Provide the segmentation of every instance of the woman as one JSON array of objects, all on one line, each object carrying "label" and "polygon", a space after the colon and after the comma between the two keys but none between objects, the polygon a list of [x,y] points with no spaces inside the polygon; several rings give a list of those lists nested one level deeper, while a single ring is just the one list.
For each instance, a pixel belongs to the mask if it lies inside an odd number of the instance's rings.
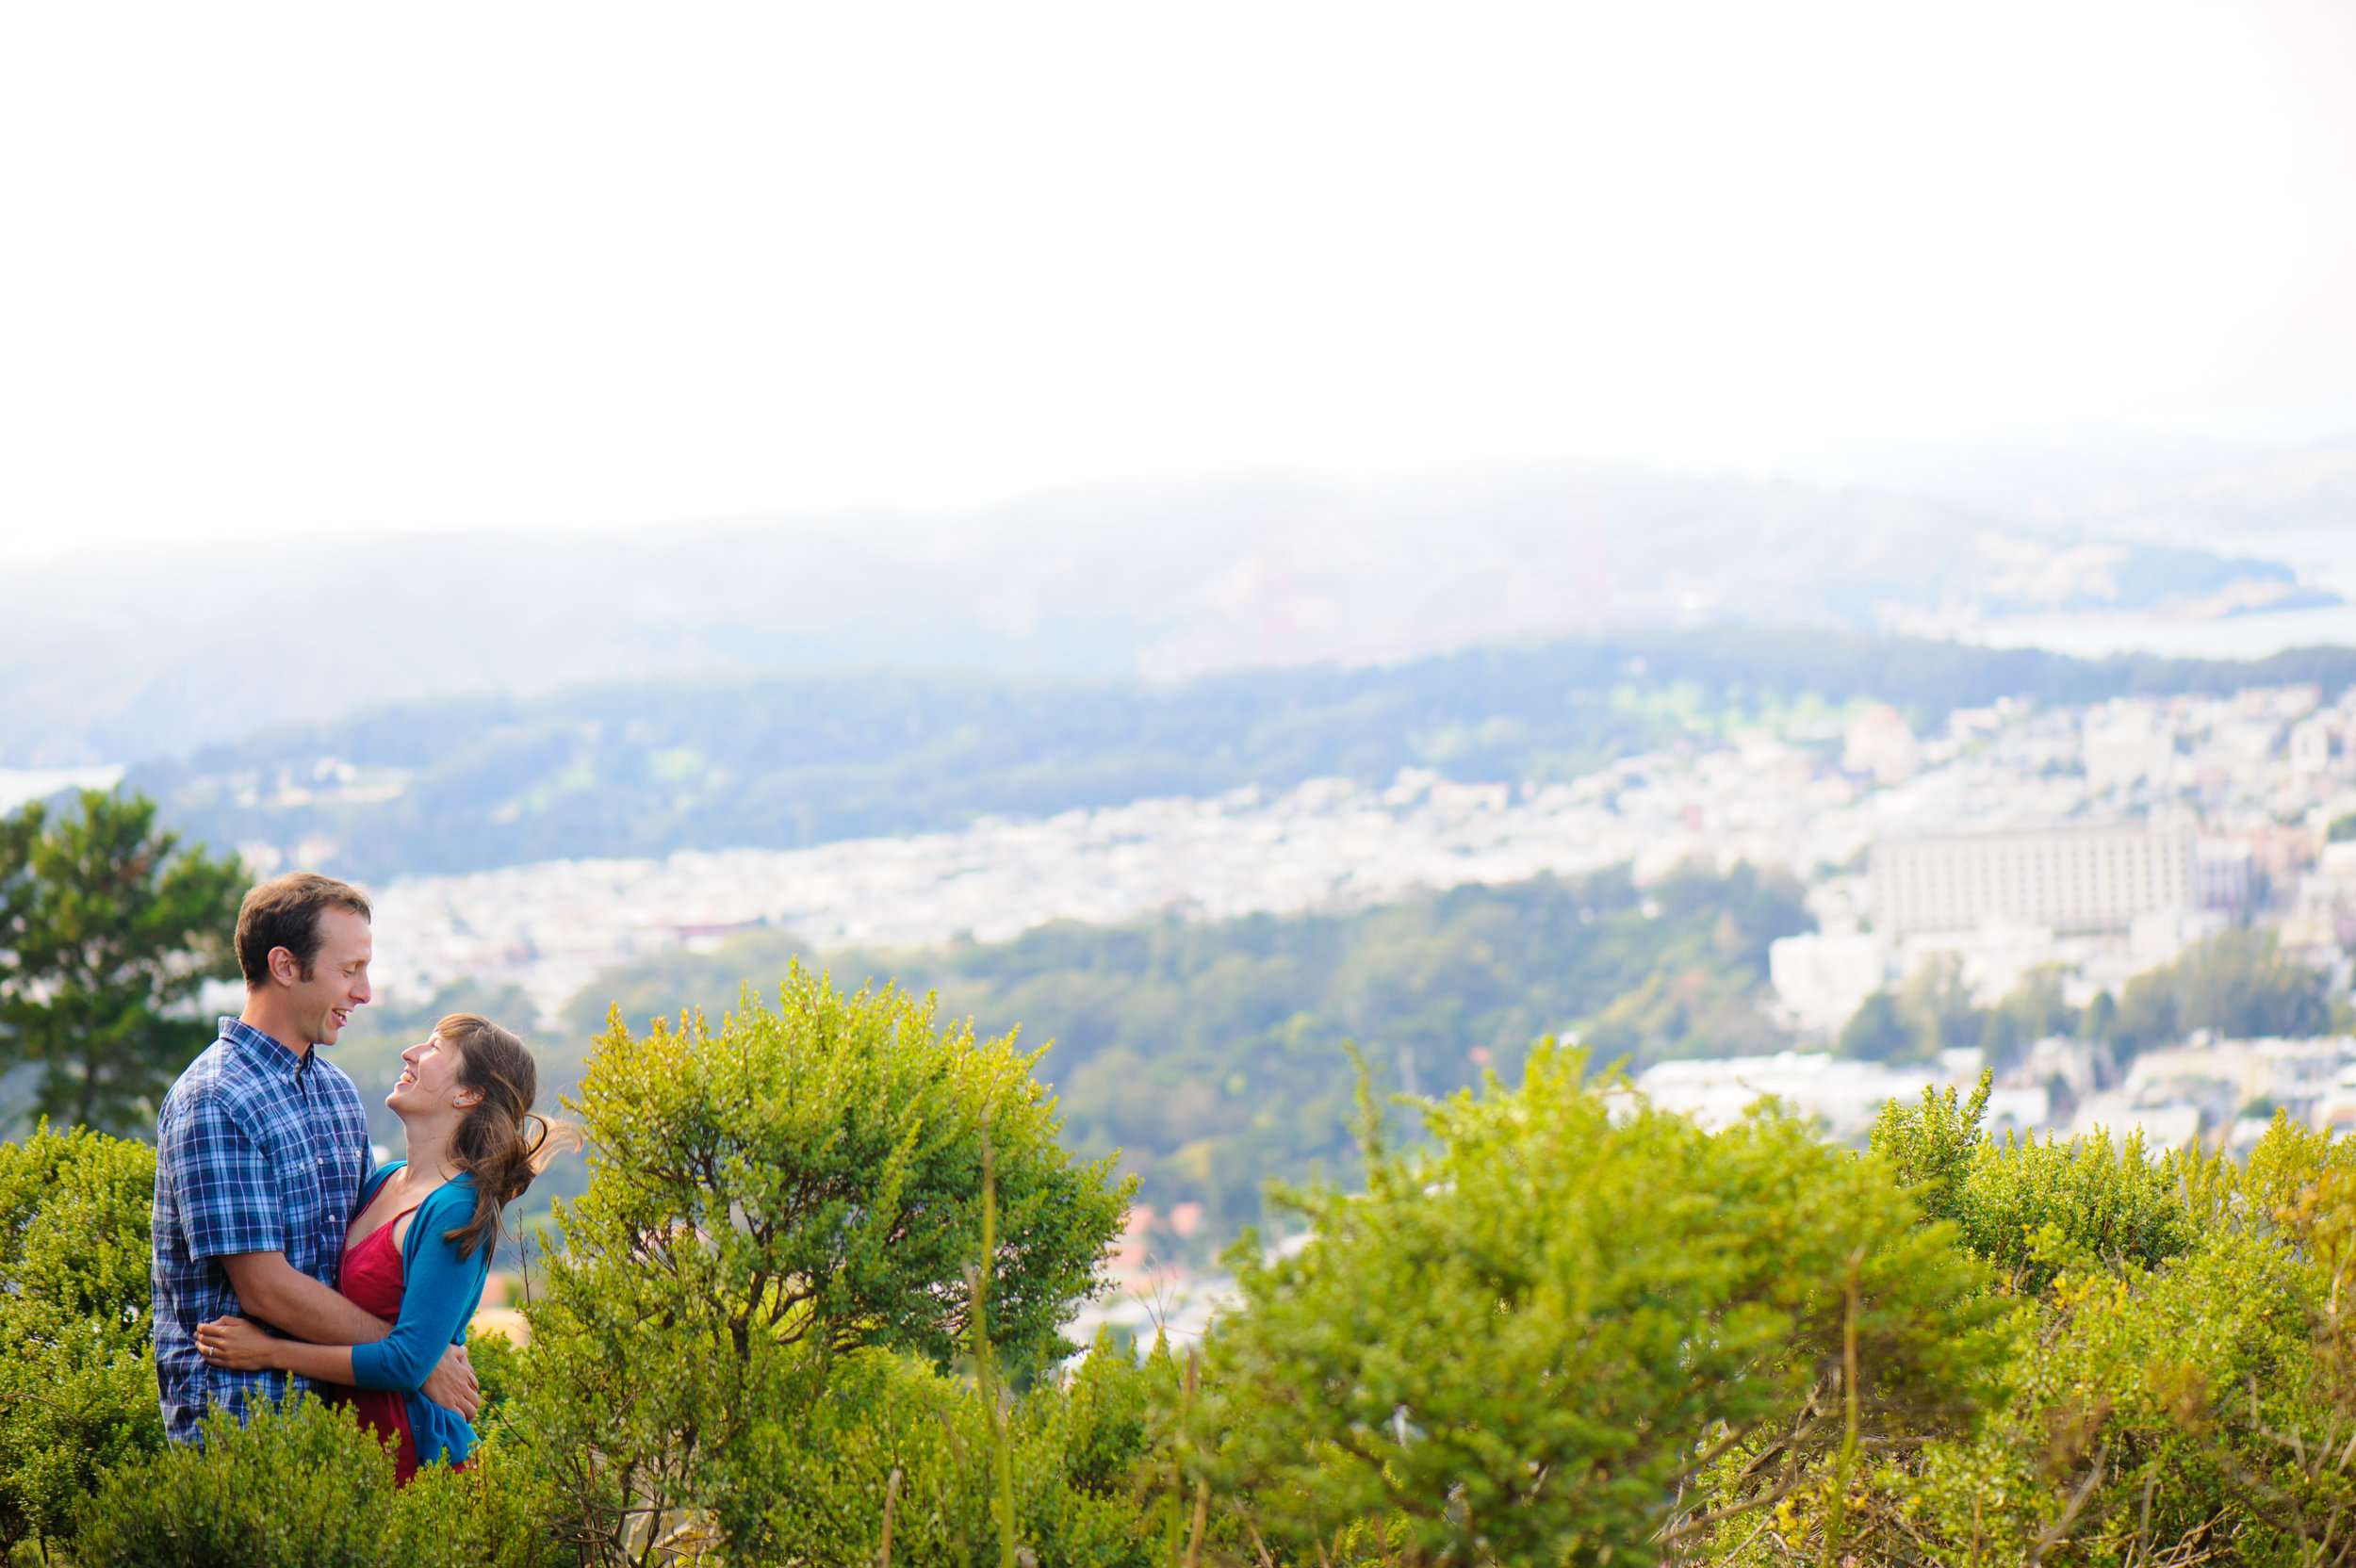
[{"label": "woman", "polygon": [[359,1346],[318,1346],[279,1338],[239,1316],[202,1324],[196,1341],[209,1363],[235,1370],[279,1369],[346,1387],[364,1423],[388,1441],[398,1440],[397,1480],[404,1485],[420,1465],[441,1460],[463,1466],[476,1438],[466,1419],[417,1393],[448,1345],[462,1344],[486,1282],[503,1207],[525,1191],[543,1165],[550,1125],[532,1110],[537,1080],[533,1060],[515,1035],[474,1014],[442,1018],[431,1037],[402,1052],[403,1070],[385,1103],[404,1124],[407,1158],[376,1170],[362,1189],[359,1213],[349,1228],[338,1278],[341,1295],[395,1325],[384,1341]]}]

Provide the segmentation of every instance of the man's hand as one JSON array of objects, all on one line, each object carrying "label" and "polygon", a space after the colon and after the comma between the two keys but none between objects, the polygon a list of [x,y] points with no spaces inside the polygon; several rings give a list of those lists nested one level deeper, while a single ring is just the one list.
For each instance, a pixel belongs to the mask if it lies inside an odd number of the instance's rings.
[{"label": "man's hand", "polygon": [[421,1386],[420,1392],[428,1399],[471,1421],[480,1410],[480,1392],[478,1380],[472,1370],[466,1350],[463,1345],[452,1345],[446,1349],[440,1361]]}]

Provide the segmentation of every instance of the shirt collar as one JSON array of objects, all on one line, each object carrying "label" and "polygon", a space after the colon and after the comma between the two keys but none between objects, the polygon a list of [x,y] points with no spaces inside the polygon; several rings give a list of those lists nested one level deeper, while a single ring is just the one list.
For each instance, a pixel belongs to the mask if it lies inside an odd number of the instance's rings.
[{"label": "shirt collar", "polygon": [[273,1037],[235,1017],[221,1016],[219,1020],[220,1037],[230,1042],[246,1061],[265,1072],[301,1080],[317,1054],[316,1047],[300,1056]]}]

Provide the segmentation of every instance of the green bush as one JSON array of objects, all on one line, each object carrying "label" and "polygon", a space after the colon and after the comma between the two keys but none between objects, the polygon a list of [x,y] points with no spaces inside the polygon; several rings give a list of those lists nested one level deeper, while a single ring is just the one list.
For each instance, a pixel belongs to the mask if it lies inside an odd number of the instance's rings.
[{"label": "green bush", "polygon": [[[1978,1132],[1987,1083],[1960,1108],[1952,1090],[1885,1109],[1873,1140],[1931,1213],[1952,1219],[1960,1243],[1998,1265],[2017,1306],[2004,1325],[2004,1391],[1978,1432],[1937,1438],[1880,1466],[1858,1503],[1887,1535],[1927,1560],[2305,1563],[2346,1560],[2356,1490],[2346,1458],[2356,1425],[2356,1338],[2342,1304],[2356,1285],[2356,1143],[2299,1130],[2280,1114],[2245,1166],[2194,1149],[2150,1160],[2135,1139],[2116,1152],[2105,1138],[1993,1143]],[[1789,1547],[1806,1541],[1807,1521],[1784,1517]],[[1730,1561],[1777,1561],[1762,1548]]]},{"label": "green bush", "polygon": [[[2298,1384],[2308,1357],[2312,1297],[2299,1262],[2284,1250],[2247,1233],[2212,1236],[2158,1270],[2132,1262],[2061,1276],[2037,1311],[2018,1319],[1999,1413],[1972,1442],[1931,1444],[1906,1488],[1921,1527],[1987,1561],[2137,1562],[2201,1560],[2197,1551],[2233,1544],[2236,1562],[2302,1562],[2295,1534],[2253,1508],[2240,1482],[2279,1475],[2274,1441],[2303,1426],[2310,1441],[2323,1433]],[[2336,1486],[2343,1508],[2350,1488]]]},{"label": "green bush", "polygon": [[[826,1383],[826,1398],[803,1402],[747,1448],[744,1462],[762,1492],[758,1521],[738,1529],[748,1561],[873,1563],[880,1548],[884,1499],[899,1473],[893,1509],[892,1560],[918,1568],[948,1568],[1000,1561],[1000,1536],[993,1509],[992,1436],[986,1405],[975,1388],[901,1354],[863,1349],[838,1361]],[[1174,1386],[1177,1375],[1166,1353],[1144,1364],[1103,1341],[1068,1380],[1040,1382],[1007,1409],[1006,1438],[1015,1508],[1015,1543],[1043,1563],[1146,1568],[1155,1546],[1133,1485],[1133,1473],[1146,1453],[1148,1388]]]},{"label": "green bush", "polygon": [[460,1472],[439,1464],[426,1468],[395,1494],[378,1560],[386,1568],[559,1568],[578,1560],[563,1543],[554,1519],[561,1500],[535,1447],[501,1430],[487,1435]]},{"label": "green bush", "polygon": [[480,1384],[481,1406],[475,1425],[482,1430],[499,1422],[510,1413],[511,1404],[522,1394],[528,1377],[527,1363],[529,1351],[514,1344],[502,1333],[487,1331],[469,1331],[467,1342],[469,1360]]},{"label": "green bush", "polygon": [[[976,1043],[969,1028],[941,1028],[929,1005],[892,988],[846,996],[795,966],[772,1012],[750,996],[714,1031],[696,1014],[634,1037],[616,1020],[593,1054],[575,1110],[596,1149],[588,1193],[558,1210],[567,1248],[549,1259],[546,1290],[530,1307],[532,1380],[517,1419],[564,1484],[583,1551],[640,1559],[666,1540],[712,1535],[749,1551],[779,1533],[772,1470],[794,1450],[796,1433],[830,1430],[833,1379],[861,1377],[852,1352],[871,1347],[945,1365],[967,1331],[968,1267],[987,1264],[995,1348],[1034,1365],[1065,1352],[1057,1329],[1089,1289],[1126,1205],[1102,1163],[1076,1168],[1056,1143],[1054,1105],[1009,1038]],[[994,1147],[999,1224],[994,1256],[982,1260],[983,1146]],[[870,1382],[888,1411],[914,1396],[901,1381]]]},{"label": "green bush", "polygon": [[[1540,1048],[1516,1091],[1458,1096],[1429,1110],[1430,1153],[1370,1156],[1367,1191],[1291,1194],[1317,1238],[1295,1257],[1262,1263],[1240,1244],[1234,1256],[1246,1306],[1211,1335],[1193,1459],[1231,1513],[1307,1560],[1404,1553],[1409,1560],[1521,1563],[1648,1561],[1706,1526],[1712,1506],[1749,1507],[1760,1478],[1729,1473],[1714,1499],[1700,1483],[1707,1456],[1774,1439],[1820,1459],[1843,1444],[1946,1429],[1969,1418],[1988,1371],[1981,1270],[1951,1245],[1946,1226],[1922,1227],[1880,1164],[1824,1147],[1801,1122],[1763,1113],[1714,1137],[1684,1119],[1615,1100],[1581,1078],[1581,1059]],[[1835,1415],[1847,1366],[1856,1368],[1854,1417]]]},{"label": "green bush", "polygon": [[562,1559],[547,1527],[548,1490],[528,1467],[509,1462],[495,1445],[485,1446],[462,1474],[436,1464],[397,1491],[390,1447],[357,1424],[352,1412],[303,1394],[282,1409],[256,1408],[243,1426],[218,1411],[205,1422],[202,1445],[175,1447],[116,1469],[85,1505],[74,1553],[77,1568],[554,1568]]},{"label": "green bush", "polygon": [[164,1437],[149,1339],[149,1244],[155,1155],[147,1146],[90,1132],[52,1133],[45,1123],[22,1143],[0,1144],[0,1343],[8,1352],[0,1357],[0,1557],[21,1542],[47,1543],[70,1534],[76,1510],[109,1470],[162,1447]]},{"label": "green bush", "polygon": [[87,1507],[74,1555],[83,1568],[377,1568],[390,1524],[394,1483],[388,1449],[357,1426],[351,1409],[331,1407],[305,1394],[283,1411],[256,1407],[243,1426],[218,1411],[205,1422],[201,1446],[179,1446],[113,1472]]},{"label": "green bush", "polygon": [[1958,1108],[1955,1088],[1924,1089],[1920,1102],[1885,1102],[1868,1144],[1915,1194],[1927,1218],[1952,1222],[1960,1244],[1992,1266],[2008,1291],[2037,1295],[2067,1265],[2089,1259],[2129,1259],[2148,1268],[2187,1250],[2197,1238],[2175,1165],[2148,1158],[2138,1130],[2115,1149],[2105,1134],[2071,1139],[1988,1138],[1979,1129],[1992,1080],[1985,1071],[1971,1102]]}]

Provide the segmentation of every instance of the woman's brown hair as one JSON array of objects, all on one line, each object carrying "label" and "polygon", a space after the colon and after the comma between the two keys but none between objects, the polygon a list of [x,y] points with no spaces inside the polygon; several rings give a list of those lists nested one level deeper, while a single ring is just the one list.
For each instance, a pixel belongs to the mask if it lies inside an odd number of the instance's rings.
[{"label": "woman's brown hair", "polygon": [[499,1238],[502,1209],[523,1194],[547,1163],[554,1124],[532,1109],[536,1093],[536,1064],[517,1036],[479,1015],[459,1013],[440,1019],[434,1032],[459,1054],[458,1086],[479,1092],[477,1102],[468,1108],[452,1139],[453,1164],[474,1180],[476,1205],[471,1220],[444,1233],[443,1240],[456,1243],[462,1259]]}]

